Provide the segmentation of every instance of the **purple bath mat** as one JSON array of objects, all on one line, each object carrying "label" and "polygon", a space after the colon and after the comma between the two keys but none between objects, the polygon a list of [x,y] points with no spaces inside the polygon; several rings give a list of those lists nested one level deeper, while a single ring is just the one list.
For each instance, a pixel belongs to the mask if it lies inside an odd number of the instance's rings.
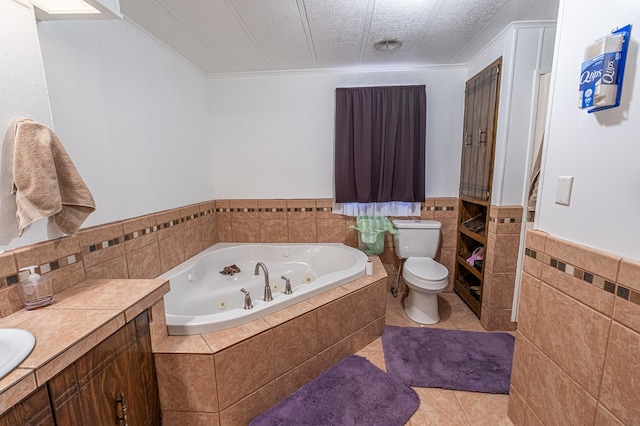
[{"label": "purple bath mat", "polygon": [[404,425],[419,406],[419,398],[415,391],[375,366],[364,358],[352,355],[337,364],[253,420],[251,426],[282,426],[286,425],[295,426],[348,426],[352,425],[383,426]]},{"label": "purple bath mat", "polygon": [[410,386],[443,388],[457,390],[508,394],[509,390],[514,344],[514,337],[508,333],[498,332],[478,332],[419,327],[402,327],[386,326],[382,336],[384,354],[388,373]]}]

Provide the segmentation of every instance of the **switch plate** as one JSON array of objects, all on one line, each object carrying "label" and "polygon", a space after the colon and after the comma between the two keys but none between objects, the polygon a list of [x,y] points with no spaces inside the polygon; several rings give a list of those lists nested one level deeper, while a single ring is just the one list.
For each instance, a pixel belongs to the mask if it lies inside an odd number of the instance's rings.
[{"label": "switch plate", "polygon": [[571,196],[572,188],[574,177],[570,176],[559,176],[558,181],[556,196],[556,204],[564,205],[569,206]]}]

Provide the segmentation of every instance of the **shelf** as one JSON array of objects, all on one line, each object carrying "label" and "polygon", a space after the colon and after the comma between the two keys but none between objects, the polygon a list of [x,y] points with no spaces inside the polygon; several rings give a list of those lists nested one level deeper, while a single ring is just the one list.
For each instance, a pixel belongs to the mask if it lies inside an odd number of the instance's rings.
[{"label": "shelf", "polygon": [[464,279],[460,278],[454,282],[454,290],[472,310],[479,318],[480,316],[481,302],[470,294],[469,285]]},{"label": "shelf", "polygon": [[458,263],[468,271],[472,273],[477,279],[482,281],[483,279],[483,274],[474,267],[469,264],[464,258],[459,255],[458,254],[457,259]]},{"label": "shelf", "polygon": [[490,206],[490,199],[485,200],[483,199],[479,199],[463,195],[460,195],[459,198],[463,201],[472,203],[488,207]]},{"label": "shelf", "polygon": [[459,232],[460,232],[475,240],[484,245],[486,245],[486,229],[479,232],[474,232],[467,229],[461,225],[459,225],[458,228]]}]

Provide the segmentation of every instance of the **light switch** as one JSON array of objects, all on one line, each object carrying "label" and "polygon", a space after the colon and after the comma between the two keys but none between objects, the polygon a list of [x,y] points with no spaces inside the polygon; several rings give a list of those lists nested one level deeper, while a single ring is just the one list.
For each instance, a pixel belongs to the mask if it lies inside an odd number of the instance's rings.
[{"label": "light switch", "polygon": [[572,187],[574,178],[571,176],[559,176],[558,181],[556,196],[556,204],[559,204],[569,206],[570,202]]}]

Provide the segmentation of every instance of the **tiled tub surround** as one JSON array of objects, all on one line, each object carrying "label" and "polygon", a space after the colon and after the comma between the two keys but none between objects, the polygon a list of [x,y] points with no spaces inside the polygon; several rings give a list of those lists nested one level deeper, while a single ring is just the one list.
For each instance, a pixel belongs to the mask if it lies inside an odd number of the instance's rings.
[{"label": "tiled tub surround", "polygon": [[640,371],[637,367],[640,362],[640,262],[592,249],[534,230],[527,233],[519,311],[509,405],[509,416],[515,425],[637,425],[640,418],[640,406],[637,399]]},{"label": "tiled tub surround", "polygon": [[[253,418],[345,357],[361,349],[381,335],[385,322],[387,275],[379,259],[373,256],[374,274],[356,280],[256,321],[227,330],[192,336],[169,336],[154,347],[154,352],[164,425],[245,425]],[[161,312],[154,313],[155,317],[162,317]]]},{"label": "tiled tub surround", "polygon": [[511,321],[517,263],[518,262],[523,210],[522,206],[499,206],[491,205],[489,212],[489,228],[486,233],[487,239],[486,256],[483,260],[484,273],[481,316],[481,324],[487,330],[496,330],[515,331],[516,323]]},{"label": "tiled tub surround", "polygon": [[[139,314],[155,304],[162,304],[162,298],[169,290],[169,283],[165,280],[150,280],[87,280],[58,293],[54,304],[38,310],[30,311],[21,310],[0,320],[0,328],[18,328],[30,331],[35,336],[36,344],[29,356],[14,370],[0,380],[0,413],[2,413],[45,383]],[[150,316],[151,331],[157,337],[163,333],[162,325],[164,322]]]}]

